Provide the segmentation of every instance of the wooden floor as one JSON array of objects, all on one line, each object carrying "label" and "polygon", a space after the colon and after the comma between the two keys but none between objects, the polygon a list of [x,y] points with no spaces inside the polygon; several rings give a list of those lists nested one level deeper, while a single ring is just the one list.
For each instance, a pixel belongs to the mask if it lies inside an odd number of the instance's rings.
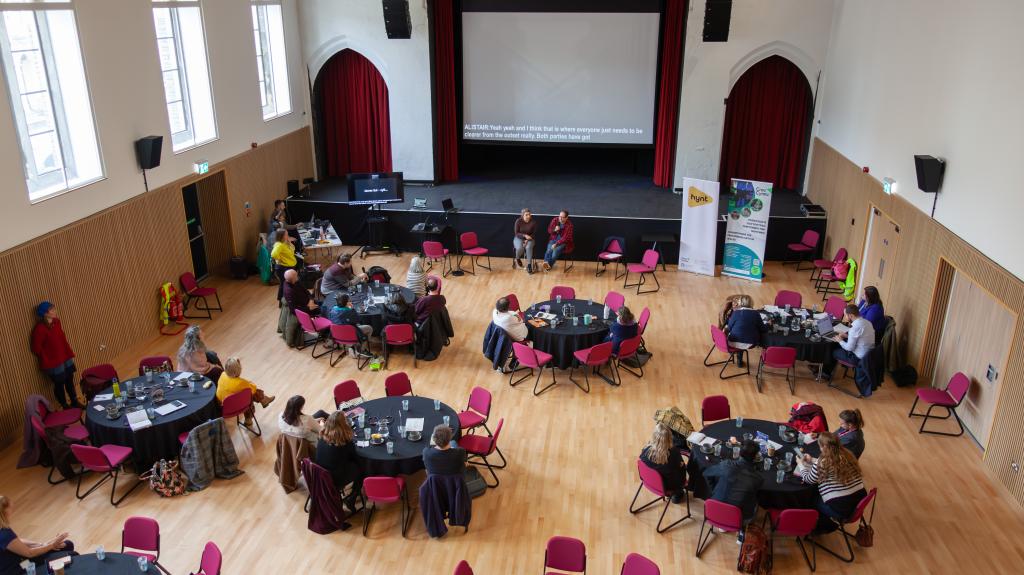
[{"label": "wooden floor", "polygon": [[[642,380],[626,374],[620,389],[598,382],[587,396],[558,374],[562,384],[537,399],[527,384],[512,389],[481,355],[481,342],[495,298],[514,290],[523,303],[545,299],[554,284],[572,285],[582,297],[602,298],[609,289],[623,290],[609,274],[595,279],[592,264],[578,263],[574,272],[528,275],[510,270],[509,260],[494,259],[495,272],[444,280],[444,287],[457,337],[439,360],[413,369],[411,357],[401,352],[392,358],[391,371],[408,370],[417,394],[435,397],[461,409],[474,385],[484,386],[494,393],[493,418],[507,419],[500,446],[510,461],[498,487],[473,501],[473,522],[467,535],[455,528],[443,540],[430,540],[417,513],[408,539],[401,539],[397,508],[376,513],[368,539],[361,536],[359,519],[351,531],[323,536],[307,531],[302,490],[285,496],[273,473],[277,417],[289,395],[305,395],[308,413],[330,405],[333,384],[354,377],[367,397],[382,397],[385,373],[359,372],[348,359],[331,369],[326,358],[312,360],[308,351],[289,350],[276,333],[275,287],[249,281],[215,280],[227,311],[203,323],[207,343],[223,357],[242,357],[245,375],[279,398],[269,410],[257,410],[266,434],[257,439],[230,426],[245,475],[189,496],[163,500],[141,487],[115,510],[101,491],[77,502],[73,485],[48,486],[44,468],[16,470],[17,445],[0,453],[0,491],[15,501],[14,525],[21,535],[41,540],[65,529],[81,549],[118,549],[122,522],[132,514],[157,517],[162,529],[162,564],[177,575],[195,569],[204,543],[213,539],[226,554],[224,573],[375,573],[448,575],[460,559],[468,559],[477,574],[540,573],[546,538],[558,534],[582,538],[588,549],[588,574],[617,574],[627,552],[638,552],[655,560],[664,573],[733,572],[737,546],[733,538],[719,535],[699,561],[694,554],[703,503],[693,501],[694,521],[687,521],[665,534],[656,534],[657,510],[633,516],[627,510],[637,484],[635,458],[651,432],[654,410],[676,404],[699,425],[699,403],[706,394],[727,394],[737,415],[786,420],[788,407],[799,399],[823,404],[833,425],[841,408],[860,407],[866,418],[867,449],[862,460],[866,483],[879,489],[874,548],[857,551],[857,561],[849,566],[819,552],[819,573],[1017,573],[1024,562],[1024,514],[1014,500],[981,469],[981,452],[970,439],[917,435],[918,421],[906,418],[914,393],[887,383],[869,400],[858,400],[814,382],[802,365],[795,397],[781,378],[771,379],[759,395],[751,377],[720,381],[716,370],[700,364],[709,346],[709,329],[726,294],[750,293],[758,306],[772,299],[777,289],[795,289],[814,299],[806,273],[769,263],[765,284],[660,271],[661,292],[640,296],[625,291],[627,304],[637,313],[646,305],[653,311],[646,338],[654,355]],[[139,356],[175,352],[180,337],[165,337],[146,342],[115,361],[120,374],[133,373]],[[776,571],[802,573],[807,569],[792,540],[777,544]],[[409,257],[378,256],[361,263],[385,265],[397,282],[403,281]],[[423,473],[411,479],[415,489]]]}]

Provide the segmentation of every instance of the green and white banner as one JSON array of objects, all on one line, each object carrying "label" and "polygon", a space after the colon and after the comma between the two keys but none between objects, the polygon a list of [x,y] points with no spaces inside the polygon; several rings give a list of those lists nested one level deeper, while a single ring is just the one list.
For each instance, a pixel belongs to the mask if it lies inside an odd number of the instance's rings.
[{"label": "green and white banner", "polygon": [[713,276],[715,272],[715,254],[717,243],[719,188],[719,182],[688,178],[684,178],[683,185],[686,196],[682,209],[678,270]]},{"label": "green and white banner", "polygon": [[728,201],[727,224],[723,254],[723,275],[753,280],[761,281],[763,275],[764,253],[772,196],[773,184],[748,180],[732,179]]}]

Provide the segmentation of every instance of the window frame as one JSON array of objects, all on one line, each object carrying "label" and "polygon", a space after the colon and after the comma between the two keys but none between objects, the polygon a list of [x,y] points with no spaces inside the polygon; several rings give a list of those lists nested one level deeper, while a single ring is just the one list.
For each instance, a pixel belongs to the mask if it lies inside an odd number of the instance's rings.
[{"label": "window frame", "polygon": [[[294,110],[290,83],[291,79],[287,59],[287,38],[284,32],[284,12],[282,0],[251,0],[251,9],[255,17],[251,28],[254,34],[254,51],[256,44],[256,37],[258,37],[260,49],[256,52],[257,62],[257,86],[260,91],[261,105],[261,114],[264,122],[268,122],[291,114]],[[282,44],[285,48],[284,53],[280,57],[280,62],[284,64],[284,76],[286,80],[283,90],[287,93],[289,106],[287,111],[280,111],[279,103],[277,95],[277,83],[274,78],[274,53],[272,49],[267,12],[267,6],[277,6],[281,12]],[[273,113],[267,116],[266,109],[273,105]]]}]

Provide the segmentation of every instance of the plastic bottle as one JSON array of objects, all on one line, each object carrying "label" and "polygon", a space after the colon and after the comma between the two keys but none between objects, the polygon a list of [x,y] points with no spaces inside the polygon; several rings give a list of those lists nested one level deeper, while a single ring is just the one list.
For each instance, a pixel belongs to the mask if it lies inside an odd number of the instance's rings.
[{"label": "plastic bottle", "polygon": [[120,397],[121,393],[118,377],[114,377],[112,381],[113,394],[115,398]]}]

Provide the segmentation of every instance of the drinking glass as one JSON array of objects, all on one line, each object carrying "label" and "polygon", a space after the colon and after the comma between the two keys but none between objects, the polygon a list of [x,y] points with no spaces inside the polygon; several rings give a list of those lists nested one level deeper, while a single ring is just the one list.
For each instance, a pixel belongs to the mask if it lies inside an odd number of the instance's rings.
[{"label": "drinking glass", "polygon": [[150,368],[146,368],[145,372],[146,380],[147,382],[152,383],[153,379],[153,372]]},{"label": "drinking glass", "polygon": [[147,414],[150,420],[155,420],[156,416],[155,408],[151,407],[147,409]]},{"label": "drinking glass", "polygon": [[573,326],[576,327],[578,326],[578,320],[577,316],[572,318],[573,322]]},{"label": "drinking glass", "polygon": [[812,332],[811,328],[807,328],[805,331],[805,337],[809,339],[811,338]]},{"label": "drinking glass", "polygon": [[593,306],[593,299],[588,299],[588,306]]},{"label": "drinking glass", "polygon": [[557,304],[561,304],[562,299],[561,295],[556,295],[556,302]]},{"label": "drinking glass", "polygon": [[763,467],[764,471],[769,471],[771,467],[772,463],[771,458],[766,457],[763,463]]},{"label": "drinking glass", "polygon": [[35,575],[36,573],[36,568],[35,563],[30,560],[26,565],[25,570],[26,575]]},{"label": "drinking glass", "polygon": [[732,449],[732,455],[733,459],[739,459],[740,455],[740,447],[736,446],[735,445]]},{"label": "drinking glass", "polygon": [[715,444],[713,449],[715,457],[719,457],[721,456],[722,446],[721,444]]},{"label": "drinking glass", "polygon": [[386,444],[387,453],[390,455],[394,453],[394,444],[392,441],[388,441]]},{"label": "drinking glass", "polygon": [[748,433],[743,433],[743,435],[742,436],[744,441],[748,441],[752,440],[753,437],[752,434]]},{"label": "drinking glass", "polygon": [[195,386],[195,382],[189,379],[188,384],[188,388],[190,393],[195,393],[196,391]]},{"label": "drinking glass", "polygon": [[371,435],[371,430],[369,427],[365,427],[367,428],[364,428],[364,435],[366,440],[369,440]]},{"label": "drinking glass", "polygon": [[787,465],[788,465],[792,464],[794,456],[794,452],[786,452],[785,457]]},{"label": "drinking glass", "polygon": [[434,399],[434,407],[435,411],[439,411],[440,409],[440,400],[436,399]]},{"label": "drinking glass", "polygon": [[139,569],[140,571],[144,572],[148,570],[148,561],[146,557],[139,557],[138,559],[138,563]]},{"label": "drinking glass", "polygon": [[443,422],[445,426],[449,426],[450,420],[450,416],[446,415],[444,416],[443,417]]},{"label": "drinking glass", "polygon": [[375,279],[374,282],[374,286],[377,288],[381,287],[380,286],[380,281],[379,279]]},{"label": "drinking glass", "polygon": [[97,558],[99,561],[103,561],[105,557],[105,550],[103,546],[99,545],[96,549],[95,553]]},{"label": "drinking glass", "polygon": [[785,471],[781,469],[777,471],[776,476],[776,482],[780,484],[784,482],[786,472]]},{"label": "drinking glass", "polygon": [[397,429],[398,431],[399,436],[403,438],[405,437],[405,426],[403,425],[398,425]]},{"label": "drinking glass", "polygon": [[403,411],[408,411],[409,409],[409,400],[405,399],[403,400],[402,401],[402,407]]},{"label": "drinking glass", "polygon": [[785,425],[779,425],[778,430],[778,432],[780,439],[784,439],[787,426]]},{"label": "drinking glass", "polygon": [[736,427],[738,428],[742,428],[743,424],[743,417],[741,416],[737,416],[736,421]]},{"label": "drinking glass", "polygon": [[365,427],[365,411],[364,413],[360,413],[358,416],[358,423],[359,427]]}]

